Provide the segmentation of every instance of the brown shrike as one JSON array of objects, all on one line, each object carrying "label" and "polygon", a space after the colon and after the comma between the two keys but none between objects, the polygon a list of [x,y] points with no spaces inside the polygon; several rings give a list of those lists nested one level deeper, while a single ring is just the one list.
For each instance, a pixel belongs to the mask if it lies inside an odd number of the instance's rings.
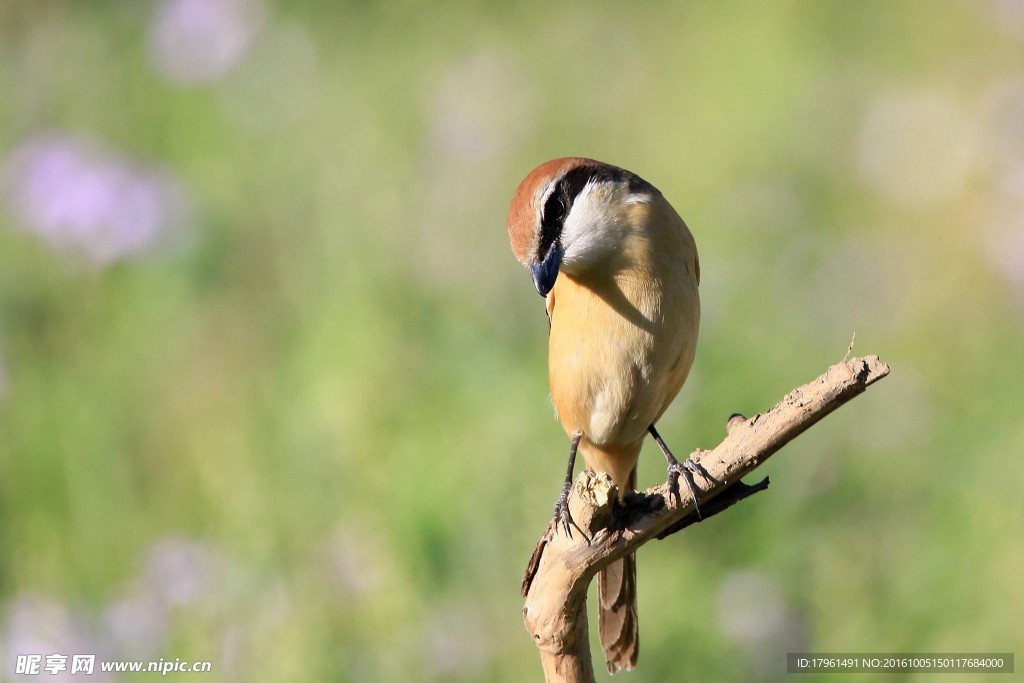
[{"label": "brown shrike", "polygon": [[[670,486],[677,497],[680,474],[690,483],[691,462],[679,463],[660,439],[654,425],[683,386],[695,356],[700,314],[698,288],[700,273],[695,241],[683,220],[655,187],[627,170],[585,158],[561,158],[542,164],[527,175],[514,194],[507,220],[510,241],[516,257],[530,269],[537,291],[545,297],[549,324],[549,383],[555,410],[571,440],[568,472],[555,512],[556,523],[571,535],[567,500],[577,448],[591,470],[608,473],[623,494],[636,488],[637,460],[647,433],[654,437],[668,460]],[[609,671],[634,668],[638,652],[635,557],[629,556],[601,570],[598,580],[600,638]]]}]

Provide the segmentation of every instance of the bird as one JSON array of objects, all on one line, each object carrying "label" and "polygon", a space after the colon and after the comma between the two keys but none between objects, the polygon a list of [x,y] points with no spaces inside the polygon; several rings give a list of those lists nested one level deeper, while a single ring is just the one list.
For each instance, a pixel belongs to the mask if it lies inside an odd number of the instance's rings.
[{"label": "bird", "polygon": [[[620,499],[636,488],[637,461],[645,438],[652,435],[668,461],[669,488],[678,497],[678,478],[683,475],[693,498],[693,462],[678,462],[654,426],[684,385],[695,358],[700,318],[700,267],[695,240],[685,222],[659,190],[638,175],[617,166],[582,157],[563,157],[543,163],[527,174],[514,193],[506,220],[513,255],[530,271],[536,291],[544,297],[549,326],[549,385],[556,414],[570,439],[569,465],[555,509],[554,526],[571,536],[573,523],[567,505],[577,451],[589,470],[607,473],[618,487]],[[599,625],[600,639],[609,673],[635,668],[639,651],[635,556],[629,555],[598,572]]]}]

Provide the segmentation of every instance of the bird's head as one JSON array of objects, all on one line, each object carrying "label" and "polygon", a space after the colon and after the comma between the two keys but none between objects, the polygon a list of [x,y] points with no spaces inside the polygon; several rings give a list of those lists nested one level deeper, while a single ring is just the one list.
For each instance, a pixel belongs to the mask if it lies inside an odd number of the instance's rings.
[{"label": "bird's head", "polygon": [[542,164],[529,173],[516,190],[508,214],[507,223],[511,245],[516,257],[530,269],[537,290],[544,297],[552,289],[560,271],[573,275],[581,274],[594,265],[602,263],[619,249],[636,222],[630,219],[637,205],[650,203],[660,192],[630,171],[590,159],[573,157],[556,159]]}]

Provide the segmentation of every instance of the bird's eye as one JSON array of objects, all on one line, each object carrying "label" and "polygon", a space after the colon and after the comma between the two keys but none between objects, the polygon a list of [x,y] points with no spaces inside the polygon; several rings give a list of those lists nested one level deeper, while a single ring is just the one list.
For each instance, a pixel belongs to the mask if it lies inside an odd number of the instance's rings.
[{"label": "bird's eye", "polygon": [[561,197],[554,193],[548,200],[545,206],[544,213],[544,222],[548,224],[559,224],[564,219],[565,213],[565,206]]}]

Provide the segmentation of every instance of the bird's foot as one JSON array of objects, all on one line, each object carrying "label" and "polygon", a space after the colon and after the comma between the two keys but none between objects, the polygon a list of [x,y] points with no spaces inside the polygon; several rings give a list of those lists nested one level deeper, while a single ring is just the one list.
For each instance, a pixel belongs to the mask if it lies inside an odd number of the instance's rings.
[{"label": "bird's foot", "polygon": [[570,480],[563,487],[554,507],[554,514],[552,522],[556,532],[561,528],[569,538],[572,538],[572,527],[576,528],[587,542],[590,543],[590,539],[584,531],[575,521],[571,515],[568,504],[568,499],[572,484]]},{"label": "bird's foot", "polygon": [[704,468],[689,458],[682,462],[672,457],[668,465],[667,482],[670,495],[676,500],[677,504],[682,504],[679,483],[680,476],[685,480],[690,498],[698,517],[702,518],[696,495],[696,487],[694,479],[694,474],[700,474],[705,480],[710,480],[710,476]]}]

